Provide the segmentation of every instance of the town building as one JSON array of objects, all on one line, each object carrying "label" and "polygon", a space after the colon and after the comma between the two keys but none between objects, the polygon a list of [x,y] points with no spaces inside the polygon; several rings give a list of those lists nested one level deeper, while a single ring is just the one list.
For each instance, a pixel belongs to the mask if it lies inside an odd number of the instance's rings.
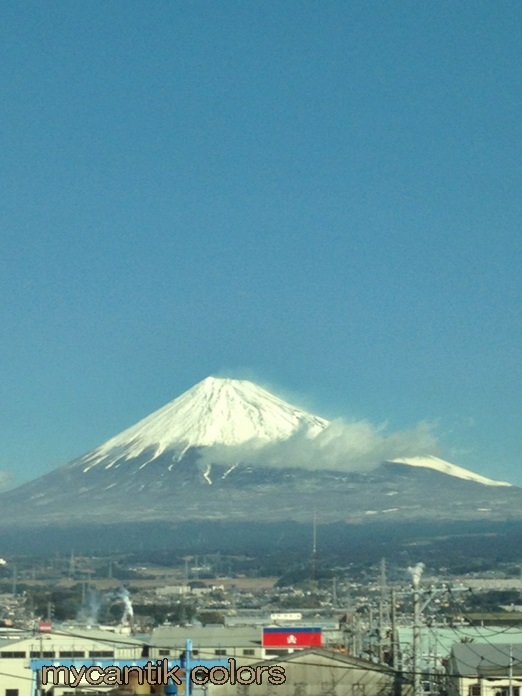
[{"label": "town building", "polygon": [[520,696],[522,683],[522,643],[515,644],[499,643],[471,643],[457,643],[453,645],[447,667],[448,677],[448,692],[450,696]]},{"label": "town building", "polygon": [[[137,659],[141,657],[144,647],[143,641],[127,635],[120,635],[110,632],[95,629],[89,630],[75,629],[71,631],[61,630],[37,633],[21,639],[4,638],[0,640],[0,696],[33,696],[36,689],[38,674],[31,669],[30,660],[45,660],[51,665],[66,665],[72,662],[115,659]],[[66,691],[71,692],[70,688],[64,685],[54,687],[53,696],[59,696]]]}]

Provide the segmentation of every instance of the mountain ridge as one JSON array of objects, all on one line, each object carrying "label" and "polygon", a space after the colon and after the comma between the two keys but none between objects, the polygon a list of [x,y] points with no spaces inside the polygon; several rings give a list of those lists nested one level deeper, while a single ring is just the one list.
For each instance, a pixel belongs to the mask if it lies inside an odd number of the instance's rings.
[{"label": "mountain ridge", "polygon": [[[142,469],[168,451],[173,453],[169,471],[190,449],[217,447],[231,448],[246,445],[254,451],[263,451],[263,447],[287,441],[298,435],[313,440],[329,433],[330,421],[293,406],[250,381],[209,376],[162,407],[73,462],[69,466],[85,465],[84,474],[97,464],[120,467],[124,462],[140,457],[145,452],[149,453],[148,459],[139,463]],[[387,459],[392,462],[435,470],[445,474],[492,486],[511,486],[508,482],[494,480],[431,455]],[[208,481],[208,472],[202,476]],[[106,461],[113,456],[114,462]]]},{"label": "mountain ridge", "polygon": [[[328,522],[345,521],[436,519],[504,519],[522,514],[522,489],[490,479],[430,455],[377,462],[372,468],[359,471],[330,468],[321,458],[323,444],[331,442],[330,422],[284,402],[251,382],[211,377],[88,453],[43,476],[0,495],[0,524],[9,525],[65,524],[72,521],[111,524],[138,519],[163,521],[198,520],[262,521],[307,520],[313,508]],[[284,458],[303,451],[302,445],[313,449],[314,467]],[[276,467],[264,453],[280,445],[285,447]],[[296,438],[301,450],[286,446]]]}]

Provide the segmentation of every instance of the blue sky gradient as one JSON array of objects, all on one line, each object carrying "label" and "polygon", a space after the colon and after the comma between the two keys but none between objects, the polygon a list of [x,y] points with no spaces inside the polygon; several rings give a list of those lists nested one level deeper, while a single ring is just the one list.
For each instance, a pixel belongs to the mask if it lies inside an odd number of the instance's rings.
[{"label": "blue sky gradient", "polygon": [[0,71],[3,96],[0,173],[2,376],[0,470],[12,472],[19,484],[80,455],[167,402],[209,374],[251,377],[323,416],[386,423],[391,430],[414,428],[421,420],[435,424],[441,456],[483,474],[522,484],[520,448],[521,376],[522,7],[519,2],[288,1],[153,2],[101,0],[46,3],[5,1],[0,9]]}]

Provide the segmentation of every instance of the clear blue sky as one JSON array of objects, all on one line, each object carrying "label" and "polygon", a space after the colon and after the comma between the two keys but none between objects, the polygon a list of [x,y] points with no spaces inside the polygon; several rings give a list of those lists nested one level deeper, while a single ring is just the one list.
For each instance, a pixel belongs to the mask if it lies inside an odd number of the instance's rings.
[{"label": "clear blue sky", "polygon": [[19,483],[77,457],[167,402],[209,374],[248,376],[279,388],[319,414],[388,423],[392,432],[427,420],[436,424],[441,455],[457,464],[522,485],[521,436],[522,5],[517,1],[229,1],[72,0],[53,2],[4,0],[0,9],[1,141],[1,339],[0,470],[14,472]]}]

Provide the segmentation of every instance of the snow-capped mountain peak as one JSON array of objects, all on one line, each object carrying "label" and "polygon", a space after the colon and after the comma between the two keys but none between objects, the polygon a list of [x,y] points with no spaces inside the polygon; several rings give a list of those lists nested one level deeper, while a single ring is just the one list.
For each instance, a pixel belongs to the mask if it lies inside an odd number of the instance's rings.
[{"label": "snow-capped mountain peak", "polygon": [[414,457],[393,459],[391,463],[400,463],[415,467],[429,468],[454,477],[490,486],[507,487],[513,485],[507,482],[495,480],[482,476],[462,467],[457,466],[439,458],[432,456],[418,456]]},{"label": "snow-capped mountain peak", "polygon": [[144,521],[228,520],[240,522],[290,520],[310,523],[310,509],[317,509],[324,522],[360,522],[367,519],[399,520],[451,518],[456,520],[511,517],[514,510],[522,510],[522,490],[505,482],[495,481],[432,456],[412,457],[384,459],[381,447],[371,468],[358,470],[351,441],[358,433],[341,422],[329,422],[289,404],[250,381],[209,377],[149,416],[78,459],[0,496],[1,521],[25,524],[87,522],[99,524]]},{"label": "snow-capped mountain peak", "polygon": [[[329,427],[329,421],[297,408],[250,381],[227,378],[208,377],[172,401],[69,465],[86,473],[94,468],[115,469],[132,459],[139,470],[168,453],[167,459],[163,458],[169,470],[192,448],[214,448],[213,456],[217,456],[219,461],[222,454],[217,448],[247,447],[242,453],[251,453],[265,446],[284,442],[298,434],[302,443],[302,437],[313,439]],[[512,484],[491,479],[433,456],[414,456],[392,459],[392,463],[435,470],[449,476],[489,486],[506,487]],[[327,463],[318,453],[317,468],[328,468]],[[208,470],[203,476],[207,483],[211,483]],[[299,452],[290,449],[291,456],[299,456]],[[230,457],[226,454],[223,460],[228,462]]]},{"label": "snow-capped mountain peak", "polygon": [[97,448],[84,461],[93,465],[115,451],[126,458],[136,457],[153,447],[155,458],[168,449],[185,451],[190,447],[204,447],[216,445],[237,446],[248,442],[254,446],[285,440],[300,430],[312,438],[329,425],[328,421],[299,409],[291,405],[250,381],[227,378],[208,377],[177,398]]}]

